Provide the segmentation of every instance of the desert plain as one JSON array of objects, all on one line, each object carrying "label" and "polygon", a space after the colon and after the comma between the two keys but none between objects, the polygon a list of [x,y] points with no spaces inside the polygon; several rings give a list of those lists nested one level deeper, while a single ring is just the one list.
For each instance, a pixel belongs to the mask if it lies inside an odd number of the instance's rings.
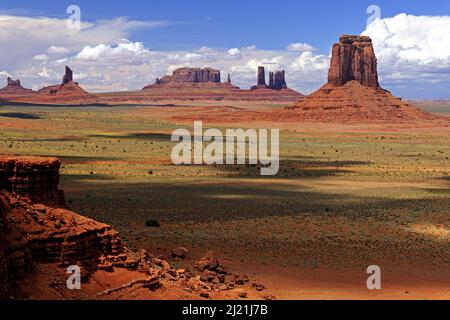
[{"label": "desert plain", "polygon": [[[282,299],[450,299],[450,122],[444,117],[434,121],[349,123],[317,123],[269,120],[258,115],[285,109],[290,103],[254,101],[174,101],[142,106],[63,106],[3,105],[0,110],[0,155],[57,156],[62,162],[60,183],[70,208],[83,215],[108,224],[120,232],[123,240],[132,248],[144,248],[153,253],[167,256],[174,247],[182,246],[190,250],[187,259],[175,262],[177,269],[190,264],[207,250],[214,250],[222,263],[264,285],[264,295]],[[203,120],[205,128],[280,128],[280,169],[278,175],[271,177],[260,176],[258,165],[206,165],[176,166],[171,163],[171,133],[178,128],[192,129],[193,120]],[[443,101],[411,101],[412,105],[441,116],[450,116],[450,103]],[[382,269],[382,290],[368,290],[366,268],[376,264]],[[152,228],[145,225],[147,219],[157,220],[161,226]],[[264,298],[256,293],[250,293],[250,298]]]}]

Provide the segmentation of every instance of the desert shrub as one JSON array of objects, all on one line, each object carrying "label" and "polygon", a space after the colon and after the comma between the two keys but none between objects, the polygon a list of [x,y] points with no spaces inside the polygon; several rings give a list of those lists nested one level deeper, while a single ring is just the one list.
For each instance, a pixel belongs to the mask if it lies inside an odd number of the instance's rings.
[{"label": "desert shrub", "polygon": [[160,222],[158,220],[154,219],[148,219],[145,221],[145,225],[148,227],[160,227]]}]

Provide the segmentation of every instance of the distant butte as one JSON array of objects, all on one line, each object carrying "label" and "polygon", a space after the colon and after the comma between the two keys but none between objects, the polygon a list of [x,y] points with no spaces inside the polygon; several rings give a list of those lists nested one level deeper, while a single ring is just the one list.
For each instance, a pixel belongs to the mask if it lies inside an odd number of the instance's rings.
[{"label": "distant butte", "polygon": [[30,89],[23,88],[19,79],[17,80],[12,80],[9,76],[7,79],[7,85],[4,87],[0,89],[0,94],[23,94],[32,93],[32,90]]},{"label": "distant butte", "polygon": [[269,85],[266,85],[265,68],[261,66],[258,67],[257,78],[257,85],[252,87],[251,90],[262,89],[268,89],[277,90],[288,89],[285,78],[285,70],[273,72],[269,72]]},{"label": "distant butte", "polygon": [[45,95],[54,95],[75,96],[84,96],[89,95],[87,91],[80,87],[78,83],[73,81],[73,71],[69,66],[65,66],[65,72],[62,79],[62,83],[60,85],[56,85],[45,87],[39,90],[38,93]]},{"label": "distant butte", "polygon": [[377,62],[371,39],[365,36],[342,35],[338,43],[333,45],[332,54],[328,78],[328,83],[293,106],[286,109],[293,111],[286,118],[302,121],[337,122],[360,121],[364,122],[371,121],[391,121],[432,120],[439,117],[412,107],[400,99],[395,97],[388,91],[381,88],[378,81]]},{"label": "distant butte", "polygon": [[73,81],[73,73],[70,67],[69,66],[65,66],[65,73],[62,80],[62,85],[64,85],[68,83]]},{"label": "distant butte", "polygon": [[[174,70],[172,75],[168,75],[156,79],[155,83],[144,87],[142,91],[146,99],[165,100],[163,99],[213,100],[217,100],[268,101],[281,101],[290,102],[297,101],[303,97],[303,95],[291,89],[287,88],[284,71],[279,71],[274,74],[274,80],[272,85],[267,86],[265,80],[265,72],[264,67],[259,67],[258,79],[257,80],[258,86],[252,88],[252,90],[242,90],[231,83],[231,74],[228,74],[226,82],[221,82],[221,74],[219,70],[208,68],[182,68]],[[261,90],[253,90],[257,88]]]}]

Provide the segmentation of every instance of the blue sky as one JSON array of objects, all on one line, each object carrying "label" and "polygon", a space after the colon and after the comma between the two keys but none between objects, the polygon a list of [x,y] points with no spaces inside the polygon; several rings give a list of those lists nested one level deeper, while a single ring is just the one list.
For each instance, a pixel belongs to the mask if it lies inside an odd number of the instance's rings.
[{"label": "blue sky", "polygon": [[161,20],[171,22],[172,25],[156,32],[136,32],[130,40],[143,42],[152,49],[170,50],[175,49],[192,49],[200,46],[223,47],[241,47],[251,45],[264,49],[282,49],[288,44],[300,41],[312,44],[321,50],[327,51],[332,43],[343,33],[358,34],[364,30],[368,16],[366,10],[369,5],[376,4],[381,8],[381,15],[388,17],[404,12],[417,15],[450,15],[450,1],[446,0],[429,1],[393,0],[352,0],[338,1],[322,0],[308,1],[296,0],[274,1],[250,0],[228,0],[224,1],[206,0],[156,0],[144,1],[140,0],[78,1],[69,0],[47,1],[24,0],[14,1],[3,0],[0,6],[0,10],[11,10],[31,15],[42,15],[52,17],[66,17],[65,10],[71,4],[79,5],[82,10],[82,18],[89,21],[125,16],[134,20]]},{"label": "blue sky", "polygon": [[[137,28],[130,30],[123,28],[122,37],[133,43],[142,43],[146,50],[160,52],[194,53],[200,48],[205,47],[225,52],[233,48],[256,47],[255,58],[258,62],[263,61],[285,67],[292,65],[295,58],[285,51],[288,45],[295,43],[307,44],[315,48],[310,57],[304,57],[297,64],[299,73],[305,61],[319,64],[328,59],[319,55],[328,56],[331,45],[344,33],[359,34],[366,30],[366,21],[369,16],[366,12],[368,5],[377,4],[381,10],[381,18],[391,18],[403,13],[414,16],[450,16],[450,1],[445,0],[425,1],[395,0],[361,1],[352,0],[340,1],[293,1],[230,0],[224,1],[205,0],[125,1],[114,0],[106,1],[4,1],[0,2],[0,12],[6,15],[26,17],[44,17],[64,20],[67,16],[66,11],[67,6],[73,4],[80,6],[83,21],[101,24],[99,21],[115,19],[119,17],[137,21],[163,21],[164,25],[157,28]],[[386,77],[382,77],[382,82],[395,92],[408,97],[444,97],[448,88],[444,82],[434,85],[417,83],[417,75],[413,76],[411,64],[414,59],[418,64],[423,63],[415,58],[394,70],[385,70]],[[236,72],[236,81],[243,86],[250,85],[250,76],[245,74],[244,66],[224,63],[218,63],[229,72]],[[292,77],[297,89],[307,92],[317,88],[323,79],[323,73],[326,67],[322,65],[314,69],[321,70],[322,76],[307,85]],[[151,72],[148,79],[143,76],[134,80],[137,86],[144,84],[137,81],[150,81],[158,73],[166,73],[170,71],[170,66],[165,69],[147,67],[146,71]],[[434,74],[438,76],[443,72],[448,75],[447,65],[442,65],[443,58],[437,53],[433,63],[439,64],[437,70],[428,70],[427,75]],[[112,38],[100,39],[98,43],[86,42],[89,46],[104,44],[113,48],[117,45]],[[405,75],[406,64],[415,87],[410,87],[399,81]],[[192,60],[194,64],[203,65],[209,62],[214,65],[215,60],[210,55],[204,59]],[[48,72],[52,66],[50,57],[45,62],[45,74],[51,81],[55,76]],[[241,50],[243,54],[247,68],[252,68],[251,53]],[[12,70],[0,64],[0,72],[11,74]],[[79,68],[89,70],[86,60]],[[77,53],[71,50],[71,56],[65,58],[72,59]],[[283,61],[276,60],[277,55],[283,55]],[[389,57],[382,57],[382,61],[391,61]],[[34,61],[45,61],[34,56]],[[434,28],[439,22],[429,24]],[[26,73],[15,71],[27,77]],[[56,39],[54,46],[59,46]],[[423,72],[423,64],[419,66]],[[12,58],[4,63],[10,63]]]}]

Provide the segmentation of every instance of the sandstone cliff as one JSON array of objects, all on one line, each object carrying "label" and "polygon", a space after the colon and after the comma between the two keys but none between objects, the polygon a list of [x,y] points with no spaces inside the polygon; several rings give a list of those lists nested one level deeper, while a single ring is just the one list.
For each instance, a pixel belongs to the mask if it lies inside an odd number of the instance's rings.
[{"label": "sandstone cliff", "polygon": [[52,205],[65,205],[63,191],[58,189],[60,162],[57,158],[20,157],[0,157],[0,190],[4,190],[12,192],[28,197],[34,202]]}]

